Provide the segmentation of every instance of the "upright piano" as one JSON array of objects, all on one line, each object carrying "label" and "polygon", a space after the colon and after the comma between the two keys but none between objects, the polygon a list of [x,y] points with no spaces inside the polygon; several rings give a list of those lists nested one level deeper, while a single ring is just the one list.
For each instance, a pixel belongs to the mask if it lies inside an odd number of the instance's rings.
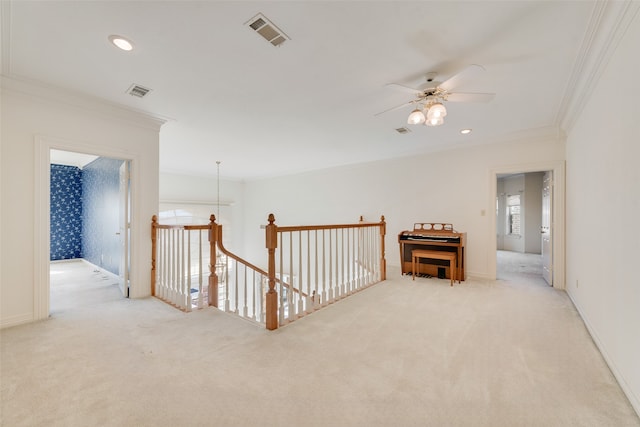
[{"label": "upright piano", "polygon": [[[456,276],[462,280],[466,279],[465,269],[466,259],[465,249],[466,241],[466,232],[463,233],[455,231],[452,224],[444,223],[415,223],[412,231],[402,231],[398,236],[402,274],[412,274],[412,250],[417,249],[440,251],[457,252],[457,272]],[[446,272],[445,265],[448,265],[447,261],[440,261],[434,260],[428,264],[426,263],[418,263],[416,274],[427,274],[431,276],[450,278],[450,273]]]}]

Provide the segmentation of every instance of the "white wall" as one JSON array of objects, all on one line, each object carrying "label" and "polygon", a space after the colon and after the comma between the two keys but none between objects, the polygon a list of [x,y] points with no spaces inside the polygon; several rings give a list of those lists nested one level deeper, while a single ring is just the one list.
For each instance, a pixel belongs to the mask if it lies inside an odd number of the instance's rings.
[{"label": "white wall", "polygon": [[[187,204],[199,204],[204,208],[210,208],[207,217],[211,214],[217,215],[218,189],[217,177],[191,176],[179,174],[161,172],[159,182],[160,206]],[[221,179],[219,189],[220,212],[222,217],[217,219],[217,223],[223,225],[223,235],[225,239],[225,248],[243,257],[244,231],[243,223],[244,219],[243,201],[244,197],[244,183],[236,180]],[[211,168],[215,170],[215,163]],[[231,237],[227,241],[227,236]]]},{"label": "white wall", "polygon": [[0,321],[2,327],[44,318],[48,315],[48,253],[48,187],[49,167],[48,156],[50,148],[89,152],[110,157],[132,159],[133,188],[131,249],[131,296],[138,297],[150,294],[150,218],[156,212],[158,204],[158,190],[159,128],[162,122],[103,103],[50,88],[37,87],[3,77],[1,97],[1,219],[0,223],[2,264],[0,275],[1,312]]},{"label": "white wall", "polygon": [[492,230],[495,213],[495,198],[492,194],[491,186],[495,189],[495,170],[514,165],[526,170],[526,165],[553,160],[561,162],[564,158],[564,143],[554,139],[500,143],[338,168],[295,175],[247,182],[245,189],[245,249],[249,260],[261,266],[265,266],[264,231],[260,229],[260,224],[266,224],[268,213],[274,213],[277,225],[289,225],[357,222],[361,214],[369,221],[378,221],[383,214],[387,222],[386,253],[388,266],[400,266],[397,236],[403,230],[412,229],[414,222],[450,222],[458,231],[467,232],[468,275],[495,277],[495,252],[493,268],[490,263],[487,247],[495,247],[495,235]]},{"label": "white wall", "polygon": [[542,202],[543,172],[535,172],[525,174],[524,209],[524,253],[541,254],[541,237],[542,215]]},{"label": "white wall", "polygon": [[567,139],[567,289],[601,351],[636,410],[640,414],[640,281],[637,268],[640,257],[640,230],[638,221],[640,209],[640,109],[637,104],[640,97],[638,46],[640,39],[640,18],[637,14],[602,74]]}]

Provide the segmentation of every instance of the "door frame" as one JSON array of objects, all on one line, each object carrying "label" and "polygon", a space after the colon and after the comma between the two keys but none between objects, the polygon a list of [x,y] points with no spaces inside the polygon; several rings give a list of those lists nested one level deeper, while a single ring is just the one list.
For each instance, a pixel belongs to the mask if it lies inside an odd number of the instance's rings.
[{"label": "door frame", "polygon": [[121,280],[119,284],[122,293],[124,297],[129,297],[130,275],[129,276],[130,266],[130,250],[129,246],[130,242],[130,231],[131,213],[130,206],[131,202],[130,181],[130,161],[124,160],[119,169],[119,229],[118,234],[120,238],[119,244],[121,248],[119,268],[119,276]]},{"label": "door frame", "polygon": [[497,180],[499,174],[509,174],[548,171],[553,171],[553,182],[554,190],[552,200],[552,210],[551,215],[553,239],[552,243],[553,287],[559,289],[565,289],[565,160],[497,167],[489,171],[490,189],[489,194],[490,198],[489,203],[490,208],[488,211],[491,218],[489,222],[488,257],[488,271],[491,279],[495,280],[497,271],[497,230],[495,210],[495,202],[497,195]]},{"label": "door frame", "polygon": [[[50,185],[50,150],[56,150],[76,152],[129,161],[130,169],[130,184],[131,198],[130,213],[134,210],[137,191],[137,184],[139,180],[137,175],[139,160],[137,156],[130,153],[109,147],[91,145],[81,142],[40,135],[36,135],[34,141],[35,176],[34,185],[35,193],[34,208],[34,237],[35,265],[33,295],[33,306],[34,320],[40,320],[48,318],[50,314]],[[134,233],[138,226],[135,215],[132,215],[130,226],[130,233]],[[130,240],[129,244],[130,254],[134,251],[134,242]]]}]

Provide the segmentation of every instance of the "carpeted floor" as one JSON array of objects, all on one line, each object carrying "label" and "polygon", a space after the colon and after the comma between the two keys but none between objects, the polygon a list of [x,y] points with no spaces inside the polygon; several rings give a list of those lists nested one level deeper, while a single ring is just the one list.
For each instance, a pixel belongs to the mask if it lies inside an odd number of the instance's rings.
[{"label": "carpeted floor", "polygon": [[153,298],[135,300],[121,299],[116,283],[85,266],[71,263],[55,268],[76,270],[75,279],[66,279],[64,272],[52,275],[52,319],[1,331],[1,422],[3,426],[494,426],[640,426],[640,421],[597,350],[567,295],[527,276],[494,281],[471,279],[450,288],[448,280],[402,277],[392,268],[388,280],[273,332],[211,308],[185,314]]}]

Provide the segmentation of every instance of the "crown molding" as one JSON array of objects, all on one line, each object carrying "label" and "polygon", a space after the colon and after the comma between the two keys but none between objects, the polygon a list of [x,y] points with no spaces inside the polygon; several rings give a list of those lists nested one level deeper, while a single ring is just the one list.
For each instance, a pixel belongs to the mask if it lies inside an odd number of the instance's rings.
[{"label": "crown molding", "polygon": [[124,106],[106,101],[102,99],[75,92],[35,81],[2,75],[0,80],[0,84],[3,94],[14,92],[30,96],[47,102],[67,105],[85,111],[89,111],[111,119],[117,119],[128,124],[154,130],[159,132],[162,125],[171,119],[159,116],[143,111],[128,108]]},{"label": "crown molding", "polygon": [[630,24],[640,9],[640,2],[632,0],[618,1],[609,0],[607,1],[597,1],[594,6],[590,21],[577,57],[574,66],[571,76],[557,115],[557,125],[567,133],[571,130],[583,108],[589,100],[592,93],[611,57],[627,30]]}]

